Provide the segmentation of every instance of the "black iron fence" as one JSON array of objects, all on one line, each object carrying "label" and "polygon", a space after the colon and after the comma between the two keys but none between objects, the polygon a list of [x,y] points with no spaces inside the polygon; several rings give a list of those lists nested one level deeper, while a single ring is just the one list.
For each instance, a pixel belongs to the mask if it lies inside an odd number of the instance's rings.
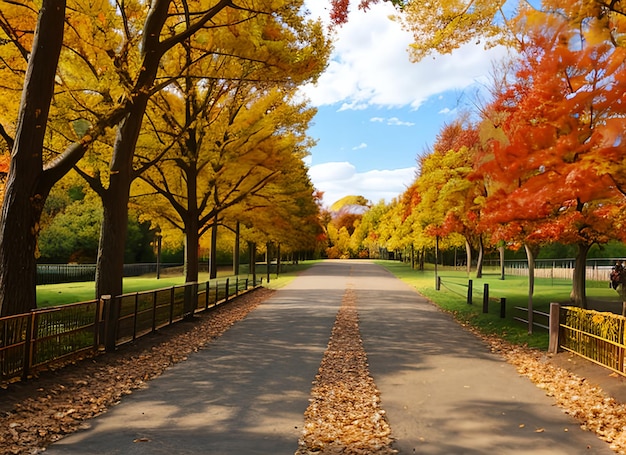
[{"label": "black iron fence", "polygon": [[248,278],[233,277],[201,283],[190,283],[163,289],[135,293],[97,300],[34,310],[30,313],[0,318],[0,380],[7,381],[26,378],[38,369],[54,363],[61,363],[66,358],[88,352],[95,353],[99,351],[110,350],[202,311],[214,308],[226,302],[232,297],[256,287],[257,283],[250,283]]}]

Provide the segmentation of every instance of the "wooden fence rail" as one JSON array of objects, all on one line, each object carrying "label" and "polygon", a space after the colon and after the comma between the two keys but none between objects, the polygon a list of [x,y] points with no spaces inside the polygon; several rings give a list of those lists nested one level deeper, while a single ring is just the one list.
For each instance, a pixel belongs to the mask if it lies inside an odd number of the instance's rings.
[{"label": "wooden fence rail", "polygon": [[611,313],[583,309],[575,307],[560,307],[558,312],[559,318],[558,333],[550,336],[558,336],[558,346],[562,349],[569,351],[622,375],[626,375],[624,357],[626,349],[625,340],[626,317]]},{"label": "wooden fence rail", "polygon": [[168,288],[122,295],[111,298],[106,296],[97,300],[34,310],[30,313],[0,318],[0,381],[25,379],[35,371],[54,363],[61,363],[65,358],[89,351],[95,353],[104,349],[110,350],[199,312],[211,309],[226,302],[232,297],[256,287],[257,283],[250,284],[249,280],[237,277],[233,279],[208,281],[203,283],[189,283]]}]

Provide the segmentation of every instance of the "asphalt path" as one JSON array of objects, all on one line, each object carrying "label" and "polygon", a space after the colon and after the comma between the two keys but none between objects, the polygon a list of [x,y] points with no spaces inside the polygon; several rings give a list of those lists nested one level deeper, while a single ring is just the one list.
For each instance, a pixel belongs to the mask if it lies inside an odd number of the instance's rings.
[{"label": "asphalt path", "polygon": [[69,436],[48,447],[47,454],[142,454],[291,455],[296,451],[312,386],[346,288],[356,291],[361,333],[371,373],[381,394],[381,406],[386,412],[400,454],[454,455],[459,454],[611,454],[608,444],[583,430],[538,388],[521,376],[481,341],[381,267],[366,261],[327,261],[313,266],[213,342],[149,383],[147,387],[124,398],[121,403],[92,421],[91,428]]}]

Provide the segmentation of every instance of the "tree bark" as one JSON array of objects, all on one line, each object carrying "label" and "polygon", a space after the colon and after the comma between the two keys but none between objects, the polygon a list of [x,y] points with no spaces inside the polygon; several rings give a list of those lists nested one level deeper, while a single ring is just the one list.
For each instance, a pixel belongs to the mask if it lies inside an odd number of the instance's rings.
[{"label": "tree bark", "polygon": [[482,278],[482,273],[484,258],[484,247],[482,237],[479,236],[479,242],[478,240],[479,248],[478,257],[477,261],[476,278]]},{"label": "tree bark", "polygon": [[240,222],[237,220],[235,230],[235,241],[233,255],[233,274],[236,276],[240,274]]},{"label": "tree bark", "polygon": [[155,80],[160,60],[165,50],[160,41],[160,33],[167,17],[169,1],[163,0],[154,0],[144,26],[142,47],[143,65],[134,89],[133,105],[129,112],[118,125],[110,167],[109,187],[103,190],[101,195],[104,208],[104,213],[98,252],[96,280],[96,298],[105,295],[117,296],[123,292],[123,274],[124,252],[127,229],[130,187],[134,177],[132,168],[135,149],[149,97],[149,91]]},{"label": "tree bark", "polygon": [[[197,199],[198,194],[198,175],[196,163],[192,162],[185,169],[186,174],[185,178],[187,183],[187,208],[186,213],[180,215],[185,219],[184,225],[185,231],[185,260],[184,265],[186,282],[198,282],[199,252],[199,211]],[[189,147],[194,150],[187,150],[197,156],[197,144],[195,140],[193,141],[188,141]]]},{"label": "tree bark", "polygon": [[500,270],[501,280],[505,280],[505,249],[504,245],[499,245],[498,248],[499,252],[500,266]]},{"label": "tree bark", "polygon": [[215,279],[217,276],[217,248],[218,220],[218,212],[216,212],[214,218],[213,224],[211,227],[211,235],[210,256],[210,260],[209,275],[210,279]]},{"label": "tree bark", "polygon": [[528,268],[529,269],[528,280],[528,333],[532,335],[533,329],[533,310],[534,279],[535,261],[536,256],[538,253],[538,248],[527,244],[524,245],[527,254]]},{"label": "tree bark", "polygon": [[16,135],[12,150],[10,167],[0,219],[0,316],[24,313],[36,307],[36,263],[35,254],[39,222],[44,203],[54,182],[44,179],[42,151],[51,100],[54,92],[54,79],[62,45],[66,4],[64,0],[44,0],[40,9],[33,45],[27,68],[16,129]]},{"label": "tree bark", "polygon": [[198,221],[197,217],[191,216],[185,224],[185,260],[184,264],[185,274],[185,282],[189,283],[198,281],[199,269],[198,270],[199,262],[199,255],[198,251],[199,247]]},{"label": "tree bark", "polygon": [[257,277],[256,274],[256,253],[257,255],[256,247],[256,243],[248,241],[249,257],[249,273],[253,278],[253,286],[256,286]]},{"label": "tree bark", "polygon": [[103,216],[98,252],[96,278],[96,298],[105,295],[117,296],[123,293],[123,274],[124,256],[128,219],[128,207],[130,187],[134,178],[132,165],[136,143],[139,135],[148,98],[147,93],[137,97],[131,110],[118,127],[110,168],[109,187],[102,190]]},{"label": "tree bark", "polygon": [[466,238],[465,237],[466,257],[466,268],[468,277],[471,273],[472,253],[470,241]]},{"label": "tree bark", "polygon": [[576,257],[575,266],[573,273],[573,278],[572,289],[570,297],[574,305],[578,306],[585,309],[587,308],[586,291],[586,263],[588,252],[590,248],[590,245],[582,243],[578,243],[578,252]]}]

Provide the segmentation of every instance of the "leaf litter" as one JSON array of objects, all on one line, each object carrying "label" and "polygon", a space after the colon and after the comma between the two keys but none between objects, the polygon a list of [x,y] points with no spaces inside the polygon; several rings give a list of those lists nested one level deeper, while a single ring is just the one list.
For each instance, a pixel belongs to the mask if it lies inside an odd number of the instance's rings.
[{"label": "leaf litter", "polygon": [[323,358],[311,393],[310,404],[305,413],[305,425],[295,455],[323,454],[328,455],[340,454],[351,455],[386,455],[398,453],[391,446],[393,442],[391,430],[380,404],[380,394],[369,372],[366,355],[360,335],[355,292],[349,288],[345,294],[333,328],[328,346]]},{"label": "leaf litter", "polygon": [[[144,387],[146,382],[159,376],[170,366],[183,360],[215,339],[275,292],[262,288],[239,297],[228,305],[201,316],[193,323],[180,323],[143,338],[115,352],[93,358],[86,358],[59,369],[47,371],[29,381],[1,385],[0,396],[0,455],[38,454],[45,451],[46,446],[73,432],[90,428],[90,419],[104,412],[134,390]],[[369,372],[358,329],[358,322],[353,295],[348,293],[337,319],[325,357],[315,381],[297,455],[324,454],[393,454],[392,437],[379,396]],[[564,368],[557,366],[545,352],[509,343],[493,335],[484,335],[474,331],[497,353],[515,366],[520,374],[530,379],[549,396],[568,414],[577,419],[583,429],[594,432],[617,453],[626,455],[626,406],[607,394],[598,386]]]}]

